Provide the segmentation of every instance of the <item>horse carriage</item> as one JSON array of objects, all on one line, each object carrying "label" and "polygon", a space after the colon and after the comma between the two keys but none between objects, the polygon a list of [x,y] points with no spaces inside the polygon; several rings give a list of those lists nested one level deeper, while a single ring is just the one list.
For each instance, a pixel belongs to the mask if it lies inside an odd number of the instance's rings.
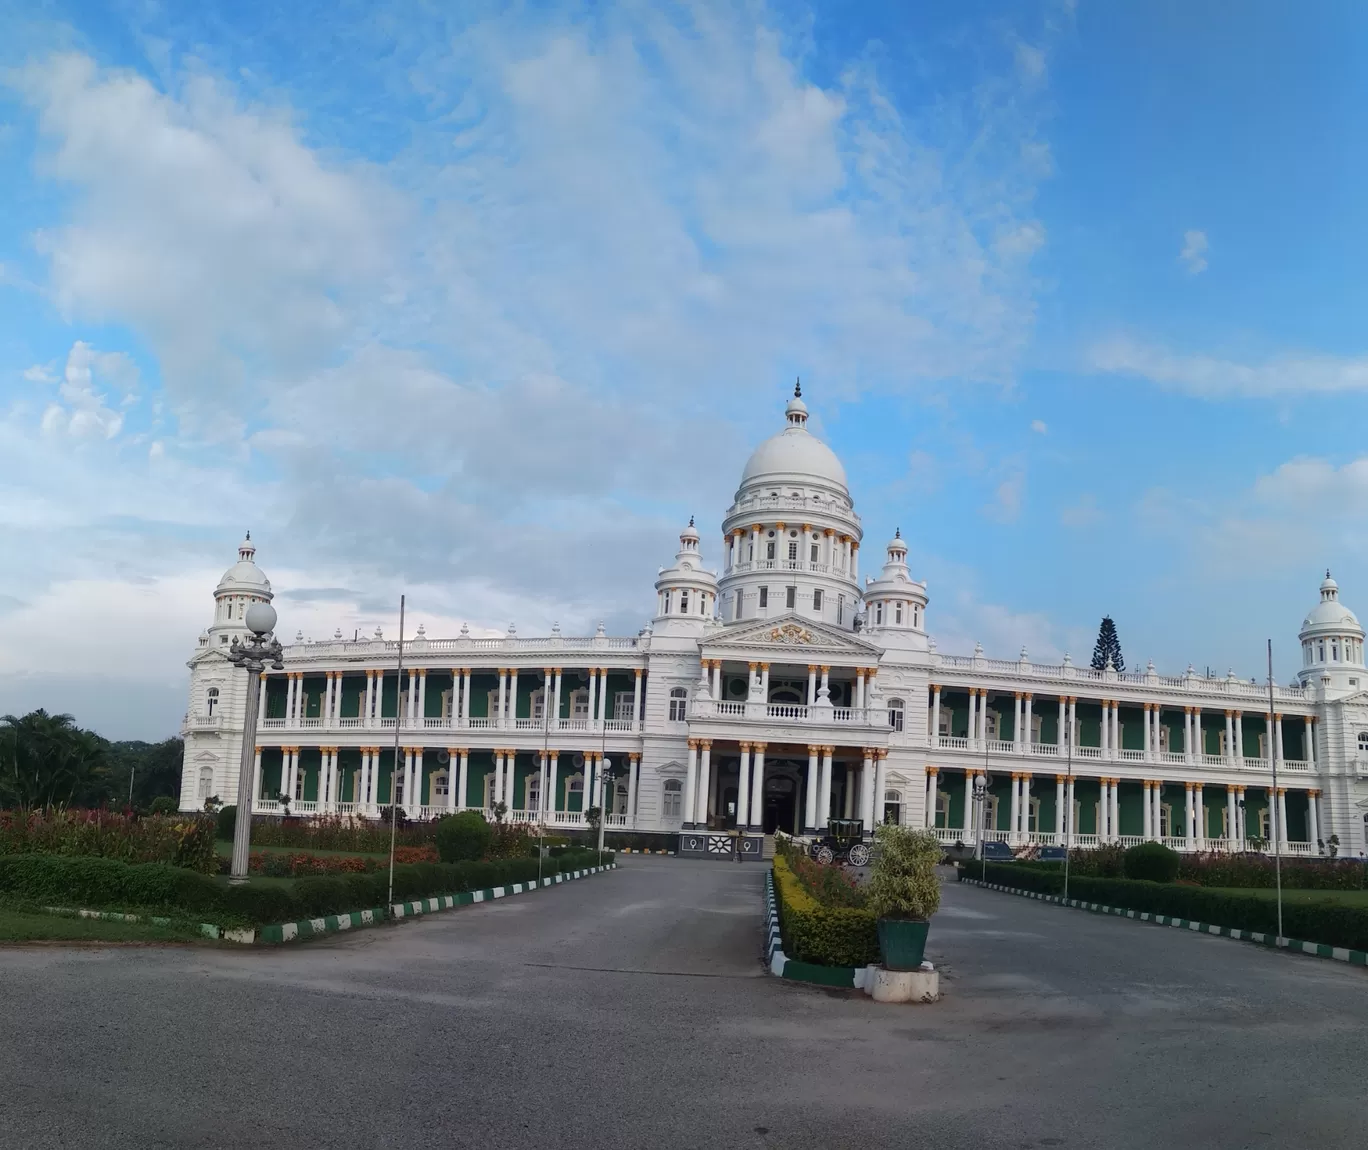
[{"label": "horse carriage", "polygon": [[811,844],[810,853],[815,860],[824,864],[838,863],[859,867],[867,866],[871,857],[870,846],[864,840],[863,821],[858,819],[831,819],[825,833]]}]

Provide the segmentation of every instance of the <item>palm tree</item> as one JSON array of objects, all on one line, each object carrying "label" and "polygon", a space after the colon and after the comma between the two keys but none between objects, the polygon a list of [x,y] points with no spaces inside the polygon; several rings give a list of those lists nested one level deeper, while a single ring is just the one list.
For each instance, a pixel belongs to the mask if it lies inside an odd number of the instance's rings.
[{"label": "palm tree", "polygon": [[0,803],[27,808],[99,803],[107,797],[105,770],[108,744],[96,734],[77,727],[72,715],[52,715],[40,709],[20,717],[6,715],[0,718]]}]

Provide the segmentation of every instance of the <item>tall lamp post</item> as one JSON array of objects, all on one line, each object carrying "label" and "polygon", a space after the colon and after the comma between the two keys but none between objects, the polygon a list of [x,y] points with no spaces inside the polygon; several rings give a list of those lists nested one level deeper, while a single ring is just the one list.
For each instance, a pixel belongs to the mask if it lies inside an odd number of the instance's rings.
[{"label": "tall lamp post", "polygon": [[234,884],[247,880],[255,767],[255,747],[258,717],[261,674],[269,664],[274,670],[283,670],[282,646],[272,633],[278,619],[276,611],[267,603],[255,603],[247,608],[244,621],[251,635],[244,643],[234,638],[227,655],[229,662],[248,671],[248,677],[230,880]]}]

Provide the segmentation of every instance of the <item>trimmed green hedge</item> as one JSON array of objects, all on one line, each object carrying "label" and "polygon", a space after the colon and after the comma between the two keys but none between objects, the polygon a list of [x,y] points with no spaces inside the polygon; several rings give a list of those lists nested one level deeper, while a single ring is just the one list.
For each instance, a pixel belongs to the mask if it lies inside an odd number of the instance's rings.
[{"label": "trimmed green hedge", "polygon": [[[386,905],[388,889],[388,870],[373,873],[303,877],[288,884],[250,882],[237,887],[198,873],[161,864],[128,864],[106,858],[41,855],[0,856],[0,898],[21,902],[95,909],[168,910],[190,917],[217,921],[222,925],[278,923]],[[427,863],[394,867],[394,897],[398,902],[537,880],[537,859],[514,859],[495,862]],[[542,877],[598,866],[597,851],[569,851],[557,857],[542,860]],[[613,855],[604,853],[603,863],[613,862]]]},{"label": "trimmed green hedge", "polygon": [[[1134,880],[1070,876],[1069,897],[1120,908],[1175,917],[1228,928],[1275,934],[1277,930],[1277,908],[1273,898],[1219,892],[1199,887]],[[1368,909],[1328,901],[1283,903],[1283,933],[1285,937],[1349,949],[1368,950]],[[986,882],[1056,896],[1063,892],[1063,871],[1016,864],[986,864]],[[963,878],[980,879],[981,864],[976,862],[960,871]]]},{"label": "trimmed green hedge", "polygon": [[774,877],[777,908],[786,956],[799,961],[831,966],[863,966],[881,961],[875,917],[867,910],[846,906],[826,906],[819,903],[801,884],[784,858],[776,854],[774,861]]}]

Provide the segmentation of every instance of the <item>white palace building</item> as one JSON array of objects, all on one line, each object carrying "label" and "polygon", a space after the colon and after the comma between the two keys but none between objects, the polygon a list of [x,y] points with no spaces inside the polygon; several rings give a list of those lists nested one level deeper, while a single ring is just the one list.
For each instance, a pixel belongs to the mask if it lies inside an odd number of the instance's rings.
[{"label": "white palace building", "polygon": [[[1243,849],[1269,839],[1271,806],[1282,813],[1286,852],[1305,855],[1364,852],[1368,780],[1368,686],[1363,629],[1328,574],[1299,632],[1304,662],[1296,685],[1276,687],[1271,714],[1267,685],[1240,678],[1116,671],[1008,660],[940,653],[928,635],[928,588],[909,573],[905,541],[895,536],[876,575],[860,578],[861,527],[839,458],[807,430],[807,406],[795,393],[781,431],[754,450],[721,524],[721,573],[706,569],[692,521],[672,565],[658,571],[655,619],[636,637],[522,636],[429,638],[422,632],[405,644],[403,677],[396,674],[397,642],[385,638],[297,642],[285,648],[285,671],[263,673],[253,789],[258,812],[335,813],[374,817],[396,800],[411,819],[505,805],[508,818],[567,828],[584,826],[586,807],[601,807],[607,828],[670,834],[686,853],[759,857],[766,832],[814,833],[838,816],[932,826],[946,843],[978,841],[974,778],[987,775],[982,837],[1019,844],[1163,841],[1183,851]],[[224,658],[248,605],[273,598],[249,537],[216,588],[214,618],[192,657],[182,796],[184,809],[236,794],[247,675]]]}]

